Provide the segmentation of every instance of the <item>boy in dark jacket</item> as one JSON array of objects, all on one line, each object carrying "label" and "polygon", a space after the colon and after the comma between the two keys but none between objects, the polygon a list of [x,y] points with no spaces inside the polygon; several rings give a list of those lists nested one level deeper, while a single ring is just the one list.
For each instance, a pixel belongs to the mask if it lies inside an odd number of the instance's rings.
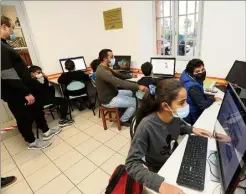
[{"label": "boy in dark jacket", "polygon": [[149,85],[157,85],[157,80],[154,78],[153,78],[151,74],[152,74],[152,71],[153,67],[151,63],[149,62],[144,62],[146,63],[142,64],[141,68],[143,75],[144,73],[144,77],[143,77],[137,82],[139,85],[143,85],[147,87],[149,87]]}]

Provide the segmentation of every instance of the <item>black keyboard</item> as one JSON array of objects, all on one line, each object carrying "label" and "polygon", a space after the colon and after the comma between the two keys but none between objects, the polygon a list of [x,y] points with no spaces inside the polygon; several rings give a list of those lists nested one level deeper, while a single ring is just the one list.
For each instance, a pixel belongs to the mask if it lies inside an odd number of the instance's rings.
[{"label": "black keyboard", "polygon": [[177,184],[193,189],[202,191],[203,189],[204,191],[205,172],[206,168],[207,148],[208,139],[203,137],[198,136],[190,135],[188,139],[188,140],[184,154],[179,172],[177,180]]}]

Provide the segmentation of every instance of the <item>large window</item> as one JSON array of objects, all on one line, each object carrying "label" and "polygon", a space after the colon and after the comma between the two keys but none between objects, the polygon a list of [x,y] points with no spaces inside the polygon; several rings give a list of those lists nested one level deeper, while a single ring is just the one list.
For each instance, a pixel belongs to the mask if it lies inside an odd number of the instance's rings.
[{"label": "large window", "polygon": [[160,55],[172,56],[185,59],[185,58],[200,57],[200,43],[201,35],[202,17],[202,13],[203,5],[202,1],[155,1],[156,15],[156,27],[157,49],[157,54]]}]

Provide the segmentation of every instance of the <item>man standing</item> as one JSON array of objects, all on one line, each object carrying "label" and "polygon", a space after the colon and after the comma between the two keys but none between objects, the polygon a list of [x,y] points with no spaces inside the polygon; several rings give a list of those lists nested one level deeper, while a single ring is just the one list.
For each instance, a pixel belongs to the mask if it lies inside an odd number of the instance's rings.
[{"label": "man standing", "polygon": [[[129,78],[130,80],[131,76],[125,75],[114,71],[109,68],[109,66],[113,66],[115,64],[115,60],[111,49],[102,49],[99,54],[99,58],[101,62],[96,71],[96,87],[98,92],[98,96],[100,101],[104,107],[109,108],[116,108],[114,107],[123,108],[127,108],[126,110],[120,119],[121,121],[121,125],[126,126],[130,126],[129,120],[135,112],[136,108],[136,99],[131,95],[133,95],[132,91],[135,92],[138,90],[145,91],[149,89],[144,86],[129,82],[130,81],[124,80]],[[122,88],[126,90],[119,90],[116,88]]]},{"label": "man standing", "polygon": [[37,126],[44,132],[43,140],[48,140],[56,134],[62,130],[60,129],[49,129],[46,122],[42,108],[38,103],[35,103],[34,95],[39,95],[38,90],[39,92],[39,81],[32,79],[27,67],[22,59],[18,53],[12,48],[8,44],[6,40],[14,39],[16,35],[14,31],[14,24],[11,19],[5,16],[1,16],[1,82],[1,97],[8,105],[10,110],[14,116],[17,122],[18,128],[23,137],[28,144],[28,149],[40,149],[48,147],[51,143],[47,141],[43,141],[35,138],[32,129],[32,124],[35,119]]}]

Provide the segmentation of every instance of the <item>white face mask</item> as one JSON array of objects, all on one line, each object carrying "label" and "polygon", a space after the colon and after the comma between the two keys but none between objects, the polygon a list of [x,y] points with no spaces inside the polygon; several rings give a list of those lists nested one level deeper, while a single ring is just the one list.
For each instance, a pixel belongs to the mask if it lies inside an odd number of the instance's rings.
[{"label": "white face mask", "polygon": [[43,77],[43,74],[41,73],[34,76],[38,79],[39,79]]},{"label": "white face mask", "polygon": [[114,66],[115,64],[115,58],[114,58],[110,59],[109,67],[110,66]]},{"label": "white face mask", "polygon": [[38,74],[35,76],[40,83],[43,84],[44,82],[44,78],[42,73]]},{"label": "white face mask", "polygon": [[170,107],[170,111],[171,110],[174,117],[184,119],[182,118],[186,118],[189,114],[189,104],[187,104],[187,105],[181,108],[179,108],[176,110],[176,114]]}]

